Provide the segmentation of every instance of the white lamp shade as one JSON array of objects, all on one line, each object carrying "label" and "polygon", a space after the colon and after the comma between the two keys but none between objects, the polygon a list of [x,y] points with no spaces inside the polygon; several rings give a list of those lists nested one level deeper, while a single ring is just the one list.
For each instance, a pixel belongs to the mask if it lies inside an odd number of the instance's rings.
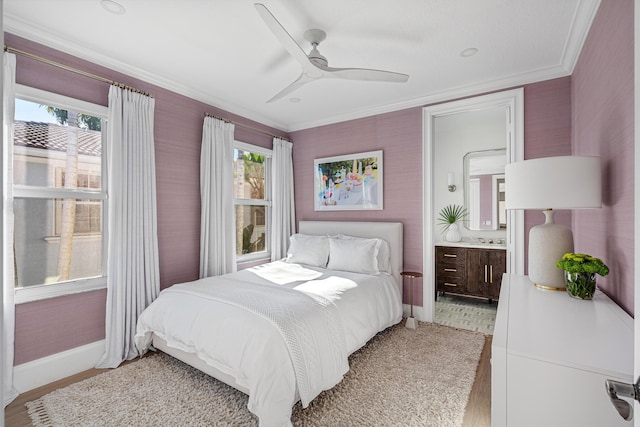
[{"label": "white lamp shade", "polygon": [[599,157],[585,156],[563,156],[533,159],[509,164],[505,166],[505,209],[545,209],[545,223],[532,227],[529,232],[528,267],[529,278],[539,287],[545,289],[565,289],[563,270],[556,268],[555,264],[565,253],[574,251],[573,234],[569,228],[553,222],[553,209],[601,208],[601,166]]},{"label": "white lamp shade", "polygon": [[599,157],[589,156],[562,156],[533,159],[505,165],[505,209],[561,209],[594,208],[601,207],[601,165]]}]

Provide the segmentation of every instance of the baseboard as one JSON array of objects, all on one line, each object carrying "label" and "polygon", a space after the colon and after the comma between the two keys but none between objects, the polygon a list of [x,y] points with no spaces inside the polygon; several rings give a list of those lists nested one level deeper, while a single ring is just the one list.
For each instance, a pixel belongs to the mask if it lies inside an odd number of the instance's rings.
[{"label": "baseboard", "polygon": [[99,341],[58,353],[39,359],[19,365],[14,367],[14,386],[20,394],[25,392],[95,367],[95,366],[105,352],[105,340]]}]

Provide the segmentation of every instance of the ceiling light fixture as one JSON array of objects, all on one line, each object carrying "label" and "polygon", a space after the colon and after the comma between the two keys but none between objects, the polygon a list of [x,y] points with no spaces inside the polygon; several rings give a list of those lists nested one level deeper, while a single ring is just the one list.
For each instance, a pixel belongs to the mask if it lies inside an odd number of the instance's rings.
[{"label": "ceiling light fixture", "polygon": [[126,10],[125,9],[122,5],[115,1],[111,0],[101,0],[100,3],[103,8],[107,11],[111,13],[119,15],[123,15],[124,14]]},{"label": "ceiling light fixture", "polygon": [[461,57],[465,58],[470,57],[474,55],[478,52],[478,49],[476,48],[466,48],[468,49],[464,49],[460,54]]}]

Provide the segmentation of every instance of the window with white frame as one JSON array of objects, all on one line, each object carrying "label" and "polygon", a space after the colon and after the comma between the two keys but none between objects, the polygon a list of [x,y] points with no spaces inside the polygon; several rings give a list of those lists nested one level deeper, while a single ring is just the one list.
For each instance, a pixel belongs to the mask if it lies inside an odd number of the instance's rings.
[{"label": "window with white frame", "polygon": [[236,227],[236,255],[239,262],[261,259],[270,257],[270,227],[271,205],[271,150],[237,141],[234,144],[234,196]]},{"label": "window with white frame", "polygon": [[14,222],[16,279],[16,302],[24,302],[98,288],[106,287],[106,226],[107,198],[105,148],[107,107],[97,105],[28,87],[18,85],[16,91],[13,151]]}]

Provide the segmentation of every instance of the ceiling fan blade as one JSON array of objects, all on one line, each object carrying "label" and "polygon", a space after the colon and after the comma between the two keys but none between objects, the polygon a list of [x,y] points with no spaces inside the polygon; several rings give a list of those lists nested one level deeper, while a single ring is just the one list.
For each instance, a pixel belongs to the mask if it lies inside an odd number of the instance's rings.
[{"label": "ceiling fan blade", "polygon": [[279,22],[263,4],[259,3],[253,3],[256,9],[266,24],[283,46],[296,60],[302,64],[303,68],[307,67],[311,64],[307,55],[304,51],[289,34]]},{"label": "ceiling fan blade", "polygon": [[313,64],[317,67],[326,72],[322,77],[330,77],[354,80],[376,81],[387,82],[396,82],[403,83],[408,81],[410,75],[395,72],[371,69],[353,68],[335,68]]},{"label": "ceiling fan blade", "polygon": [[314,80],[302,72],[299,77],[292,83],[283,89],[278,93],[266,102],[271,103],[277,101],[308,83],[313,80]]}]

